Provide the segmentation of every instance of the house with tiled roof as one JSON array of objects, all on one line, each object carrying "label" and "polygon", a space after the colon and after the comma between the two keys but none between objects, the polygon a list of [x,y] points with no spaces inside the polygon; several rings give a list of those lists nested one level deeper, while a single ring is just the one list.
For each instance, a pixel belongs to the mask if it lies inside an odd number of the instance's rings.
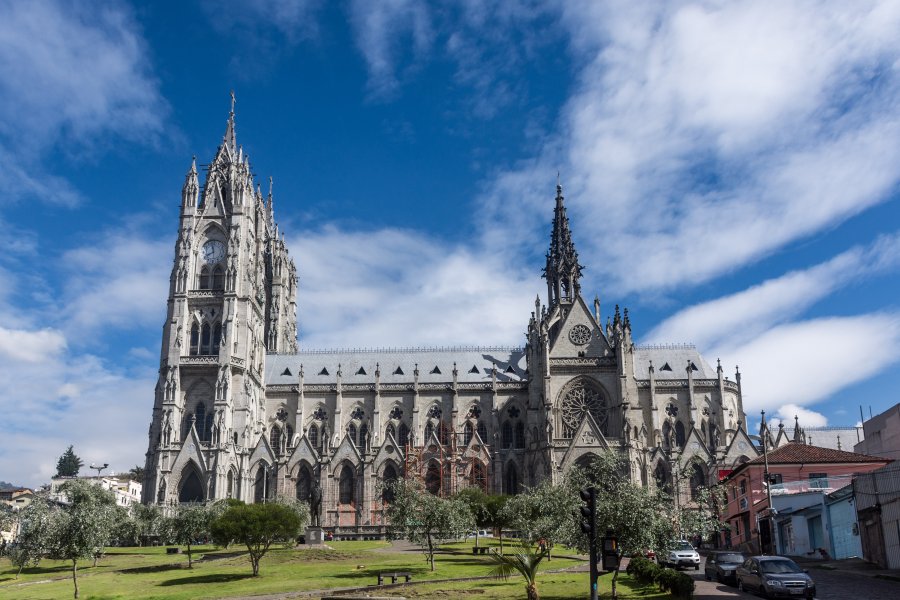
[{"label": "house with tiled roof", "polygon": [[[728,526],[722,539],[723,545],[754,553],[783,554],[799,555],[824,550],[829,553],[832,542],[827,526],[827,514],[820,508],[809,508],[824,503],[822,498],[851,484],[854,476],[883,467],[889,459],[791,441],[735,468],[722,482],[726,489],[727,499],[724,516]],[[806,527],[800,527],[795,517],[798,511],[805,511],[802,515]]]}]

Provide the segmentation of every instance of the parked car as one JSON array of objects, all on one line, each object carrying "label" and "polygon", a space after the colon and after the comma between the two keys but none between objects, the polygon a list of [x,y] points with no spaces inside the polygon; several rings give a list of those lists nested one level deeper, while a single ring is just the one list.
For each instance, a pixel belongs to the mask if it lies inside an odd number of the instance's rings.
[{"label": "parked car", "polygon": [[667,553],[666,559],[663,562],[664,566],[668,566],[674,568],[693,566],[694,570],[699,570],[700,566],[700,558],[699,554],[693,546],[686,540],[680,540],[675,543],[675,548]]},{"label": "parked car", "polygon": [[791,559],[779,556],[755,556],[746,559],[736,570],[737,585],[739,590],[754,590],[770,598],[781,597],[804,597],[811,600],[815,597],[816,589],[813,579]]},{"label": "parked car", "polygon": [[472,531],[467,534],[468,538],[480,537],[489,538],[493,537],[493,533],[488,530],[479,530],[477,531]]},{"label": "parked car", "polygon": [[706,580],[715,580],[721,583],[731,583],[736,584],[735,572],[737,567],[741,565],[747,558],[742,553],[733,551],[712,551],[708,556],[705,563],[704,572]]}]

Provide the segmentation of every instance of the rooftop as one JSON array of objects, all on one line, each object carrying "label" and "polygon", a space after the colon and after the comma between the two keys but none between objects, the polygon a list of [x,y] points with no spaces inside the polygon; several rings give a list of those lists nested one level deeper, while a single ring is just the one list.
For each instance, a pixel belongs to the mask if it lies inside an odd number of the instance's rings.
[{"label": "rooftop", "polygon": [[[792,441],[785,445],[768,453],[768,464],[803,464],[826,463],[869,463],[876,462],[887,463],[891,461],[884,458],[829,448],[814,446]],[[744,464],[763,464],[765,456],[760,456]]]}]

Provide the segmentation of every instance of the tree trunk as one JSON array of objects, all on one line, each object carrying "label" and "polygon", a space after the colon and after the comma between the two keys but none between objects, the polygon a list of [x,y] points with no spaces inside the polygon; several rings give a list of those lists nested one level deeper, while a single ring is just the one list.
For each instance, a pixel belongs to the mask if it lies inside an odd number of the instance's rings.
[{"label": "tree trunk", "polygon": [[73,564],[72,569],[72,573],[74,588],[74,598],[77,599],[79,598],[79,592],[77,580],[77,559],[72,559]]},{"label": "tree trunk", "polygon": [[24,566],[24,562],[22,565],[20,565],[16,573],[15,579],[18,579],[18,577],[22,570]]},{"label": "tree trunk", "polygon": [[427,536],[428,558],[430,564],[430,568],[432,572],[435,571],[434,552],[432,541],[430,534]]},{"label": "tree trunk", "polygon": [[480,531],[476,530],[475,542],[475,546],[476,548],[479,547],[479,532]]},{"label": "tree trunk", "polygon": [[187,550],[189,562],[189,569],[192,569],[192,553],[191,544],[189,541],[187,544]]},{"label": "tree trunk", "polygon": [[251,558],[252,572],[254,577],[259,576],[259,558],[251,554]]},{"label": "tree trunk", "polygon": [[539,600],[539,595],[537,589],[536,582],[532,582],[526,585],[527,600]]},{"label": "tree trunk", "polygon": [[622,557],[623,556],[619,555],[616,565],[616,569],[613,575],[611,582],[611,588],[612,598],[615,599],[617,598],[617,579],[619,575],[619,569],[621,562]]}]

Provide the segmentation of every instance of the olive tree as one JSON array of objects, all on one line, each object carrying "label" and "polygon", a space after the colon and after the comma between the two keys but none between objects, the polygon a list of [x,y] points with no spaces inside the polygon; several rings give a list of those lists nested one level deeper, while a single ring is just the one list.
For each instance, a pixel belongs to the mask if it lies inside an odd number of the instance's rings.
[{"label": "olive tree", "polygon": [[43,558],[47,557],[52,550],[55,539],[55,532],[56,522],[53,515],[55,509],[45,497],[34,497],[31,504],[19,511],[18,516],[18,523],[19,527],[15,545],[10,549],[9,557],[13,565],[17,567],[16,578],[25,566],[37,566]]},{"label": "olive tree", "polygon": [[[577,493],[573,496],[570,486],[552,484],[548,480],[524,493],[509,497],[502,510],[503,515],[512,528],[520,532],[524,540],[531,544],[544,540],[548,549],[554,544],[570,541],[572,528],[579,528],[574,517],[578,504]],[[547,557],[549,561],[550,555],[548,550]]]},{"label": "olive tree", "polygon": [[181,504],[177,508],[170,522],[172,536],[177,543],[186,545],[189,563],[187,568],[193,568],[192,553],[192,546],[197,544],[200,539],[209,536],[212,514],[209,508],[202,504]]},{"label": "olive tree", "polygon": [[83,480],[74,480],[63,484],[59,489],[65,499],[62,509],[51,513],[54,524],[54,531],[51,556],[58,559],[71,561],[74,590],[74,597],[79,598],[77,575],[77,560],[95,558],[111,540],[116,522],[116,505],[113,493]]},{"label": "olive tree", "polygon": [[248,550],[253,576],[259,576],[259,564],[274,542],[293,542],[299,533],[302,523],[300,516],[293,508],[277,502],[249,504],[230,504],[222,513],[211,522],[210,527],[213,537],[219,543],[235,542],[245,545]]},{"label": "olive tree", "polygon": [[386,518],[389,524],[389,532],[392,538],[405,538],[412,542],[421,546],[432,571],[435,570],[434,553],[440,541],[459,537],[472,529],[475,521],[467,503],[457,498],[441,498],[428,492],[420,481],[409,479],[399,479],[390,485],[394,497],[386,512]]}]

